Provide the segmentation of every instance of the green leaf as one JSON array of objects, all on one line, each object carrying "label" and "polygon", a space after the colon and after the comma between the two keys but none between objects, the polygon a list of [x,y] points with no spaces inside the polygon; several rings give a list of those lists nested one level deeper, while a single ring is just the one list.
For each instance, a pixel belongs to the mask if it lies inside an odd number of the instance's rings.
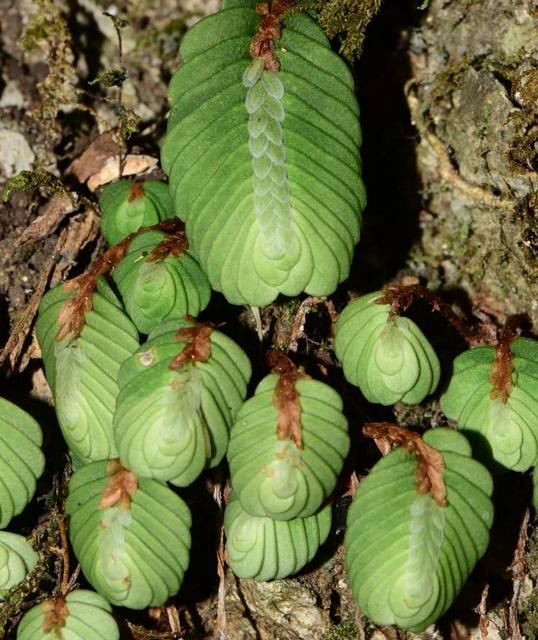
[{"label": "green leaf", "polygon": [[[170,482],[178,486],[185,486],[193,482],[206,466],[215,466],[223,458],[228,444],[230,427],[246,395],[251,368],[247,357],[235,343],[218,331],[203,327],[200,331],[207,331],[207,337],[196,337],[197,325],[184,319],[163,324],[151,334],[144,345],[124,363],[119,376],[120,391],[114,422],[114,433],[122,463],[140,475]],[[203,358],[190,350],[203,344],[207,350]],[[171,366],[174,359],[185,357],[181,366]]]},{"label": "green leaf", "polygon": [[78,458],[84,462],[108,459],[117,455],[116,448],[112,438],[112,424],[118,390],[117,378],[121,364],[139,346],[137,330],[122,311],[119,301],[104,280],[100,278],[96,291],[92,296],[92,309],[84,313],[84,325],[78,337],[67,336],[58,342],[57,337],[60,330],[58,320],[65,303],[76,295],[77,291],[68,292],[60,285],[47,293],[41,302],[36,329],[37,338],[41,348],[47,379],[53,392],[59,425],[69,447]]},{"label": "green leaf", "polygon": [[36,564],[38,559],[38,555],[27,540],[22,536],[17,534],[2,531],[0,534],[0,600],[3,600],[2,594],[5,594],[9,589],[23,581]]},{"label": "green leaf", "polygon": [[207,306],[212,292],[207,278],[189,251],[185,250],[178,255],[173,251],[162,258],[152,255],[157,246],[168,237],[160,231],[149,231],[140,234],[131,242],[126,255],[113,272],[113,277],[129,315],[140,333],[148,334],[159,324],[167,320],[179,319],[187,315],[195,317]]},{"label": "green leaf", "polygon": [[275,50],[280,68],[277,74],[263,69],[263,61],[250,57],[249,45],[261,22],[252,3],[241,3],[200,21],[185,36],[181,49],[184,64],[175,74],[170,85],[171,112],[162,158],[179,218],[185,220],[188,239],[214,289],[221,291],[232,304],[269,305],[280,293],[293,297],[304,291],[314,295],[328,295],[347,277],[365,202],[358,151],[361,137],[352,77],[344,62],[332,50],[320,27],[306,14],[287,18]]},{"label": "green leaf", "polygon": [[299,572],[315,555],[328,536],[331,525],[331,506],[326,506],[318,513],[306,518],[298,518],[286,521],[277,521],[267,517],[252,516],[245,511],[238,500],[234,496],[225,509],[224,524],[227,541],[226,545],[228,562],[235,575],[242,578],[253,578],[259,580],[281,579]]},{"label": "green leaf", "polygon": [[17,640],[74,640],[80,638],[87,640],[119,640],[119,629],[111,613],[111,608],[108,602],[101,596],[94,592],[87,590],[78,589],[69,593],[66,597],[46,600],[35,606],[26,613],[20,622],[17,631]]},{"label": "green leaf", "polygon": [[349,437],[347,431],[347,421],[342,412],[342,399],[330,386],[311,379],[301,379],[295,384],[300,406],[300,428],[302,436],[302,448],[290,437],[278,438],[277,431],[279,413],[275,405],[274,394],[279,378],[277,374],[271,374],[263,379],[256,389],[255,395],[244,404],[233,427],[227,455],[230,467],[232,485],[243,508],[252,515],[280,520],[311,516],[315,513],[334,488],[349,448]]},{"label": "green leaf", "polygon": [[143,226],[149,226],[174,217],[174,206],[168,190],[168,185],[162,181],[150,180],[143,182],[133,182],[126,180],[119,180],[104,187],[99,197],[99,202],[102,215],[101,230],[109,245],[116,244]]},{"label": "green leaf", "polygon": [[20,514],[33,497],[36,487],[36,480],[42,475],[45,464],[44,456],[41,450],[42,440],[42,434],[40,426],[30,415],[7,400],[0,398],[0,529],[5,528],[15,515]]},{"label": "green leaf", "polygon": [[[495,360],[495,349],[491,347],[476,347],[461,354],[454,360],[453,371],[448,388],[441,397],[441,408],[447,417],[457,422],[458,428],[477,434],[485,442],[494,460],[505,467],[518,471],[525,471],[536,464],[538,460],[538,400],[535,389],[538,376],[538,346],[536,341],[524,338],[519,338],[512,343],[512,388],[505,403],[501,397],[493,397],[493,386],[491,376]],[[483,443],[478,441],[478,446],[483,449]]]},{"label": "green leaf", "polygon": [[349,382],[359,387],[368,401],[388,405],[398,402],[409,404],[417,404],[436,390],[440,376],[440,366],[439,361],[429,342],[414,322],[410,319],[396,316],[389,317],[390,305],[375,304],[380,295],[379,291],[359,298],[350,303],[343,311],[336,326],[335,343],[335,353],[343,365],[344,375]]},{"label": "green leaf", "polygon": [[430,493],[418,494],[416,473],[417,456],[402,447],[394,450],[379,461],[361,483],[349,512],[345,542],[348,573],[354,596],[363,612],[377,624],[398,626],[420,632],[436,620],[449,608],[476,564],[487,548],[493,515],[491,497],[493,485],[490,475],[484,467],[470,457],[470,448],[463,435],[449,429],[439,428],[425,432],[423,440],[441,452],[444,464],[443,479],[446,488],[447,506],[439,506]]},{"label": "green leaf", "polygon": [[160,605],[179,590],[189,558],[191,515],[185,503],[164,484],[150,479],[142,479],[121,467],[116,461],[91,463],[75,473],[70,481],[69,494],[66,504],[66,513],[71,517],[69,532],[74,551],[86,578],[98,592],[113,604],[137,609]]}]

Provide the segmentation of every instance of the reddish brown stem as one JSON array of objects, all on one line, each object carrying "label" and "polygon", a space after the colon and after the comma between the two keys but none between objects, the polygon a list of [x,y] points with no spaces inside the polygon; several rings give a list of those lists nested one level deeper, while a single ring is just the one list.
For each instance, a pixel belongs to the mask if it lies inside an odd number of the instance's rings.
[{"label": "reddish brown stem", "polygon": [[520,335],[525,316],[519,315],[515,315],[508,318],[500,334],[496,347],[495,360],[490,376],[490,381],[493,386],[491,393],[491,399],[500,398],[503,403],[507,402],[513,387],[512,379],[513,367],[513,355],[511,349],[512,342]]},{"label": "reddish brown stem", "polygon": [[252,39],[250,45],[250,53],[253,58],[264,58],[265,69],[272,72],[278,72],[280,68],[280,64],[275,52],[274,42],[281,38],[281,25],[283,14],[294,5],[294,0],[274,0],[270,3],[261,3],[256,6],[256,12],[263,17],[258,31]]},{"label": "reddish brown stem", "polygon": [[455,313],[451,306],[425,287],[418,285],[404,285],[393,283],[385,287],[381,296],[375,303],[380,304],[391,304],[390,316],[401,315],[417,300],[423,300],[429,304],[433,311],[440,313],[445,319],[466,341],[470,345],[482,344],[489,341],[489,336],[482,325],[470,322],[465,318]]},{"label": "reddish brown stem", "polygon": [[176,336],[177,342],[187,342],[187,344],[177,356],[173,357],[169,364],[169,368],[173,370],[178,369],[188,362],[192,364],[196,362],[205,362],[211,357],[211,342],[210,337],[213,330],[212,325],[200,323],[191,318],[185,318],[196,324],[192,327],[181,329],[177,332]]},{"label": "reddish brown stem", "polygon": [[64,303],[58,317],[59,330],[55,339],[59,341],[67,337],[74,338],[78,336],[84,327],[85,322],[84,315],[92,309],[92,297],[97,285],[97,279],[110,273],[125,256],[132,241],[139,234],[148,231],[161,231],[169,236],[159,243],[148,259],[160,259],[171,253],[178,255],[187,249],[188,245],[184,232],[184,224],[178,220],[167,220],[154,225],[142,227],[135,232],[130,234],[119,243],[109,248],[94,264],[87,272],[64,283],[63,287],[66,292],[77,291],[76,295]]},{"label": "reddish brown stem", "polygon": [[441,453],[436,449],[425,443],[419,435],[409,430],[387,422],[365,424],[362,430],[364,435],[375,440],[382,452],[386,453],[393,446],[400,446],[410,453],[415,453],[417,462],[415,473],[418,494],[430,493],[440,507],[446,506],[446,488],[443,477],[444,463]]},{"label": "reddish brown stem", "polygon": [[138,488],[138,478],[133,472],[123,467],[118,458],[108,462],[106,471],[109,478],[101,496],[99,504],[99,509],[105,509],[117,505],[126,512],[130,507],[131,499],[135,494]]},{"label": "reddish brown stem", "polygon": [[296,389],[296,384],[298,380],[306,378],[306,374],[296,368],[292,361],[283,353],[277,350],[273,350],[267,353],[266,359],[273,372],[278,375],[279,379],[273,391],[273,404],[278,413],[276,433],[278,440],[291,439],[300,450],[303,446],[301,420],[301,408],[299,395]]}]

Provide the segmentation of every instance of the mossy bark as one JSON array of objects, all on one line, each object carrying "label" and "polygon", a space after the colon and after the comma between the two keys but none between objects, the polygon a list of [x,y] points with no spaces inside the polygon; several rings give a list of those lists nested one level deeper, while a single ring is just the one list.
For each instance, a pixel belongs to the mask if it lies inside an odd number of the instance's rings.
[{"label": "mossy bark", "polygon": [[416,148],[418,172],[422,184],[423,210],[420,217],[421,235],[411,254],[414,271],[445,290],[463,290],[474,308],[502,321],[507,314],[528,313],[536,329],[538,321],[538,173],[538,129],[536,117],[538,113],[538,26],[535,3],[531,0],[433,0],[420,27],[414,30],[409,42],[410,80],[406,88],[409,109],[421,138]]}]

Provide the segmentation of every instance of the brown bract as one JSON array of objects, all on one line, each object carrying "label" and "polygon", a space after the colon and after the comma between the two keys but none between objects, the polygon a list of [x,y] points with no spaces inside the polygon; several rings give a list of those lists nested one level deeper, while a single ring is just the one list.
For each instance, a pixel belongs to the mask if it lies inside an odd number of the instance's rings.
[{"label": "brown bract", "polygon": [[490,381],[493,387],[490,395],[492,399],[500,398],[504,404],[507,402],[512,390],[513,356],[511,350],[512,341],[520,335],[521,325],[525,318],[519,315],[509,316],[500,335],[496,349],[495,359],[490,376]]},{"label": "brown bract", "polygon": [[191,322],[195,322],[195,326],[179,330],[176,335],[176,339],[180,342],[186,341],[187,343],[181,352],[170,361],[169,368],[173,370],[181,367],[186,363],[205,362],[211,357],[211,344],[210,337],[213,330],[213,327],[195,321],[190,318]]},{"label": "brown bract", "polygon": [[139,181],[135,181],[132,185],[129,191],[128,198],[128,202],[132,202],[144,197],[145,193],[144,189],[143,182]]},{"label": "brown bract", "polygon": [[423,494],[430,493],[438,505],[443,507],[447,505],[446,498],[446,488],[443,477],[444,461],[441,453],[436,449],[425,443],[419,435],[399,426],[384,422],[369,423],[364,426],[362,431],[365,436],[372,438],[383,452],[388,452],[387,448],[394,446],[402,447],[410,453],[415,453],[417,462],[415,473],[417,494]]},{"label": "brown bract", "polygon": [[297,381],[308,377],[302,371],[298,370],[290,359],[280,351],[272,350],[267,355],[267,361],[273,372],[278,375],[279,379],[273,391],[273,404],[278,413],[276,435],[279,440],[291,439],[300,450],[303,446],[302,438],[300,397],[296,389]]},{"label": "brown bract", "polygon": [[109,248],[95,263],[87,272],[64,283],[63,288],[65,292],[77,291],[74,296],[65,301],[59,313],[57,321],[59,328],[56,338],[57,341],[67,338],[73,339],[78,337],[84,326],[85,322],[84,314],[92,310],[93,301],[92,297],[97,285],[97,279],[110,273],[125,256],[132,240],[138,235],[146,231],[158,230],[168,235],[154,250],[150,255],[150,259],[157,259],[169,254],[180,255],[187,247],[187,243],[184,233],[184,224],[178,220],[168,220],[157,224],[143,227],[125,237],[121,242]]},{"label": "brown bract", "polygon": [[280,68],[280,64],[274,50],[274,42],[281,38],[281,23],[283,14],[294,5],[294,0],[274,0],[270,3],[261,3],[256,6],[256,12],[263,17],[258,31],[251,41],[250,46],[250,53],[253,58],[263,58],[265,63],[265,69],[272,72],[278,72]]},{"label": "brown bract", "polygon": [[161,223],[161,228],[167,235],[152,251],[146,259],[147,262],[152,261],[161,260],[170,255],[178,257],[184,253],[188,248],[188,243],[184,229],[184,224],[177,220],[170,220]]},{"label": "brown bract", "polygon": [[109,478],[101,496],[99,504],[99,508],[104,509],[117,505],[124,511],[130,509],[131,499],[135,494],[138,488],[138,478],[133,472],[124,468],[118,458],[108,462],[107,469],[107,474]]},{"label": "brown bract", "polygon": [[65,625],[65,621],[69,615],[69,612],[66,601],[62,598],[53,599],[44,601],[41,606],[44,613],[44,617],[42,627],[44,633],[48,633],[52,631],[57,631]]}]

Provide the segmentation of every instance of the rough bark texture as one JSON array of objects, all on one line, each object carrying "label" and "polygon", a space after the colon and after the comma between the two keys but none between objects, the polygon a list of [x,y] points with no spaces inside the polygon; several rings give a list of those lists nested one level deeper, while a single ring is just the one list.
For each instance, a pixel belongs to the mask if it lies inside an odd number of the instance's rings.
[{"label": "rough bark texture", "polygon": [[536,191],[538,183],[537,127],[538,99],[538,27],[535,2],[528,0],[436,1],[432,2],[421,28],[415,30],[410,40],[409,55],[412,68],[412,81],[406,88],[411,113],[421,137],[417,150],[418,165],[424,196],[424,209],[421,215],[422,235],[412,254],[415,271],[446,289],[463,289],[474,306],[501,319],[507,314],[521,312],[530,313],[535,328],[538,321],[538,232]]}]

